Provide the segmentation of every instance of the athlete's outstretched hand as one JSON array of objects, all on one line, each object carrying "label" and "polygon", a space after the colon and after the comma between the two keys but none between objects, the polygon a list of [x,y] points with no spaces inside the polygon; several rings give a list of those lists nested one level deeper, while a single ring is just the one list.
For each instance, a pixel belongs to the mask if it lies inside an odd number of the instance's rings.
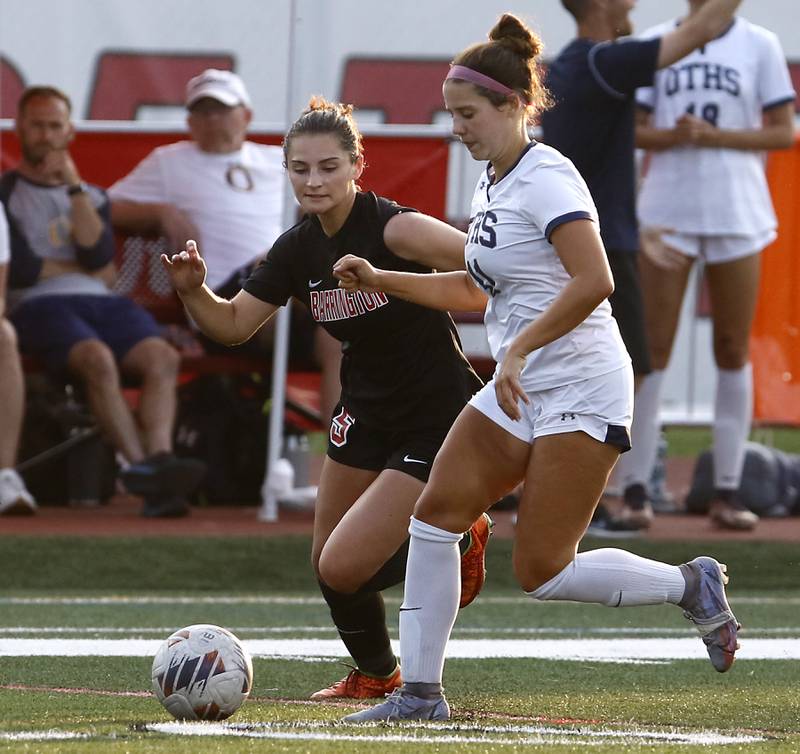
[{"label": "athlete's outstretched hand", "polygon": [[378,283],[379,272],[366,260],[357,256],[347,254],[335,263],[332,274],[339,280],[339,287],[349,291],[361,290],[367,292],[375,292],[380,290]]},{"label": "athlete's outstretched hand", "polygon": [[196,242],[188,239],[184,251],[170,255],[162,254],[160,258],[174,288],[180,293],[186,292],[202,286],[205,280],[207,270],[205,262],[199,254]]},{"label": "athlete's outstretched hand", "polygon": [[494,379],[496,395],[499,406],[510,419],[517,421],[522,417],[518,402],[520,400],[526,404],[530,404],[530,399],[522,387],[519,378],[521,372],[526,362],[526,357],[516,352],[510,348],[506,353]]}]

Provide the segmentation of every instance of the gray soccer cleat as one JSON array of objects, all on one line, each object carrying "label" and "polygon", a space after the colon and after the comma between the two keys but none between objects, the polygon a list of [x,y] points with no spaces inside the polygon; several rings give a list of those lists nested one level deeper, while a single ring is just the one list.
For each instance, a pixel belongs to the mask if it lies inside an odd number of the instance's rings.
[{"label": "gray soccer cleat", "polygon": [[388,695],[383,703],[343,717],[343,722],[387,722],[403,720],[422,720],[442,721],[450,719],[450,708],[443,694],[432,699],[427,699],[415,696],[399,688]]},{"label": "gray soccer cleat", "polygon": [[734,662],[736,650],[740,648],[736,636],[741,626],[732,612],[725,593],[725,586],[728,582],[727,567],[710,557],[703,556],[686,563],[682,567],[690,570],[695,578],[693,593],[682,601],[680,606],[684,608],[684,616],[695,624],[706,646],[712,664],[718,672],[726,672]]}]

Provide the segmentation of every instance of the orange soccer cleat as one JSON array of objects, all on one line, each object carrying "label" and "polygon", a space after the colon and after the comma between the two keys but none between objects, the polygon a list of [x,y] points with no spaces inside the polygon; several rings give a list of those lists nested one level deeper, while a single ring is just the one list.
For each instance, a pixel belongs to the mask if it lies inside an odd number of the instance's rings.
[{"label": "orange soccer cleat", "polygon": [[493,520],[484,512],[473,524],[468,533],[471,541],[461,557],[461,595],[459,608],[463,608],[470,604],[481,591],[486,577],[485,560],[485,548],[493,526]]},{"label": "orange soccer cleat", "polygon": [[310,700],[315,701],[324,701],[349,698],[354,699],[381,698],[398,688],[402,685],[401,670],[399,665],[389,677],[384,678],[369,676],[354,668],[345,677],[326,688],[320,690],[311,695]]}]

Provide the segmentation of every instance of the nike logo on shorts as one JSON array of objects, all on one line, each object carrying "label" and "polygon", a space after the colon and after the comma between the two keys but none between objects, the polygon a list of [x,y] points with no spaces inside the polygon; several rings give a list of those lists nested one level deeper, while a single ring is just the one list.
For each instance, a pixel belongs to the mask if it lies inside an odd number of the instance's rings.
[{"label": "nike logo on shorts", "polygon": [[409,463],[417,463],[426,465],[429,463],[425,460],[417,459],[413,458],[407,454],[406,454],[403,459],[404,462]]},{"label": "nike logo on shorts", "polygon": [[322,279],[315,281],[309,280],[308,283],[310,288],[315,288],[320,285],[323,282]]}]

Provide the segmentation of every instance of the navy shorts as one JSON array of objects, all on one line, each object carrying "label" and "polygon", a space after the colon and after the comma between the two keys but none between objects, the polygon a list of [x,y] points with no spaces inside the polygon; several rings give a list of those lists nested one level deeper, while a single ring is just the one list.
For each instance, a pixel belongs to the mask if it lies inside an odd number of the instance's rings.
[{"label": "navy shorts", "polygon": [[434,459],[446,436],[449,429],[385,430],[365,425],[353,417],[340,402],[334,410],[329,435],[327,455],[333,460],[341,464],[361,469],[380,471],[387,469],[399,470],[425,483],[428,479]]},{"label": "navy shorts", "polygon": [[49,370],[60,372],[65,369],[69,352],[76,343],[89,339],[101,339],[112,351],[117,361],[121,361],[130,349],[145,338],[161,336],[161,328],[149,312],[129,299],[115,295],[54,295],[37,297],[21,304],[12,311],[10,317],[17,331],[21,351],[40,359]]},{"label": "navy shorts", "polygon": [[645,325],[642,294],[638,268],[638,253],[627,251],[606,250],[616,289],[609,298],[613,315],[618,325],[622,339],[631,357],[634,375],[645,375],[651,372],[650,357]]}]

